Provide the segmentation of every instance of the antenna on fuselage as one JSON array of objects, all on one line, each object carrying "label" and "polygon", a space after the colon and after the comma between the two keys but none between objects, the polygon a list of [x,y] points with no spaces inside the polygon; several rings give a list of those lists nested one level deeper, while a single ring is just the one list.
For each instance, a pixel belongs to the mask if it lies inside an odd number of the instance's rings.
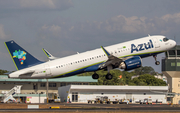
[{"label": "antenna on fuselage", "polygon": [[148,36],[150,37],[149,33]]},{"label": "antenna on fuselage", "polygon": [[174,41],[176,41],[176,36],[174,36]]}]

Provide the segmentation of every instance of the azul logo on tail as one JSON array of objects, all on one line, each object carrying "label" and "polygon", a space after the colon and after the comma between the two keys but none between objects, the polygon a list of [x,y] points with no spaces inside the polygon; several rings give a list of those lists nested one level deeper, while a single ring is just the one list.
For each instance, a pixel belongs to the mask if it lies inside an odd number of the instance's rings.
[{"label": "azul logo on tail", "polygon": [[18,52],[16,49],[14,53],[13,51],[13,58],[18,58],[22,66],[23,63],[26,59],[26,52],[19,50]]},{"label": "azul logo on tail", "polygon": [[145,50],[149,49],[154,48],[152,41],[153,40],[149,40],[149,42],[147,43],[138,44],[137,46],[133,44],[131,44],[131,53],[133,53],[134,51],[138,51],[136,52]]}]

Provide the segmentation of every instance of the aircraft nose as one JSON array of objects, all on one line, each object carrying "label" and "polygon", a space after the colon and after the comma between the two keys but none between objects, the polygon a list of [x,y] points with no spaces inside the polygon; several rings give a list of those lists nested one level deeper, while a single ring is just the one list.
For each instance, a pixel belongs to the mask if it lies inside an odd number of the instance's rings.
[{"label": "aircraft nose", "polygon": [[170,40],[170,44],[169,42],[170,46],[171,47],[175,47],[176,46],[176,42],[174,40]]},{"label": "aircraft nose", "polygon": [[173,39],[171,42],[172,46],[176,46],[176,43]]}]

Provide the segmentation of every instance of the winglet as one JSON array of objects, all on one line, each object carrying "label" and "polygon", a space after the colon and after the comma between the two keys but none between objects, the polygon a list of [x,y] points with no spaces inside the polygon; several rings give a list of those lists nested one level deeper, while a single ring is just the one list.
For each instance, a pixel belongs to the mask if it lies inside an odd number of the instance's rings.
[{"label": "winglet", "polygon": [[43,52],[45,53],[48,58],[52,56],[46,49],[42,48]]},{"label": "winglet", "polygon": [[101,47],[107,56],[110,56],[110,54],[102,45]]},{"label": "winglet", "polygon": [[46,49],[42,48],[42,49],[46,55],[49,59],[57,59],[57,58],[50,54]]}]

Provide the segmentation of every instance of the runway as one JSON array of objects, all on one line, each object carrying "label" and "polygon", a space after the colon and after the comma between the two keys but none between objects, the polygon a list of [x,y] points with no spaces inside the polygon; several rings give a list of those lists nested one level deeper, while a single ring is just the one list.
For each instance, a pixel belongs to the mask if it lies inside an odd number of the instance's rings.
[{"label": "runway", "polygon": [[[147,105],[131,104],[127,105],[119,104],[85,104],[63,103],[57,104],[52,103],[54,104],[48,104],[48,106],[60,106],[60,108],[58,109],[50,109],[49,107],[36,109],[30,109],[24,108],[18,109],[20,108],[4,109],[0,108],[0,112],[30,112],[37,112],[35,113],[42,112],[76,112],[110,112],[129,112],[127,113],[132,112],[146,112],[150,113],[159,112],[180,112],[180,108],[179,106],[165,105]],[[44,106],[47,104],[40,104],[38,105]],[[25,105],[23,104],[19,104],[19,106]],[[1,103],[0,106],[2,105]],[[8,105],[7,103],[6,105]]]}]

